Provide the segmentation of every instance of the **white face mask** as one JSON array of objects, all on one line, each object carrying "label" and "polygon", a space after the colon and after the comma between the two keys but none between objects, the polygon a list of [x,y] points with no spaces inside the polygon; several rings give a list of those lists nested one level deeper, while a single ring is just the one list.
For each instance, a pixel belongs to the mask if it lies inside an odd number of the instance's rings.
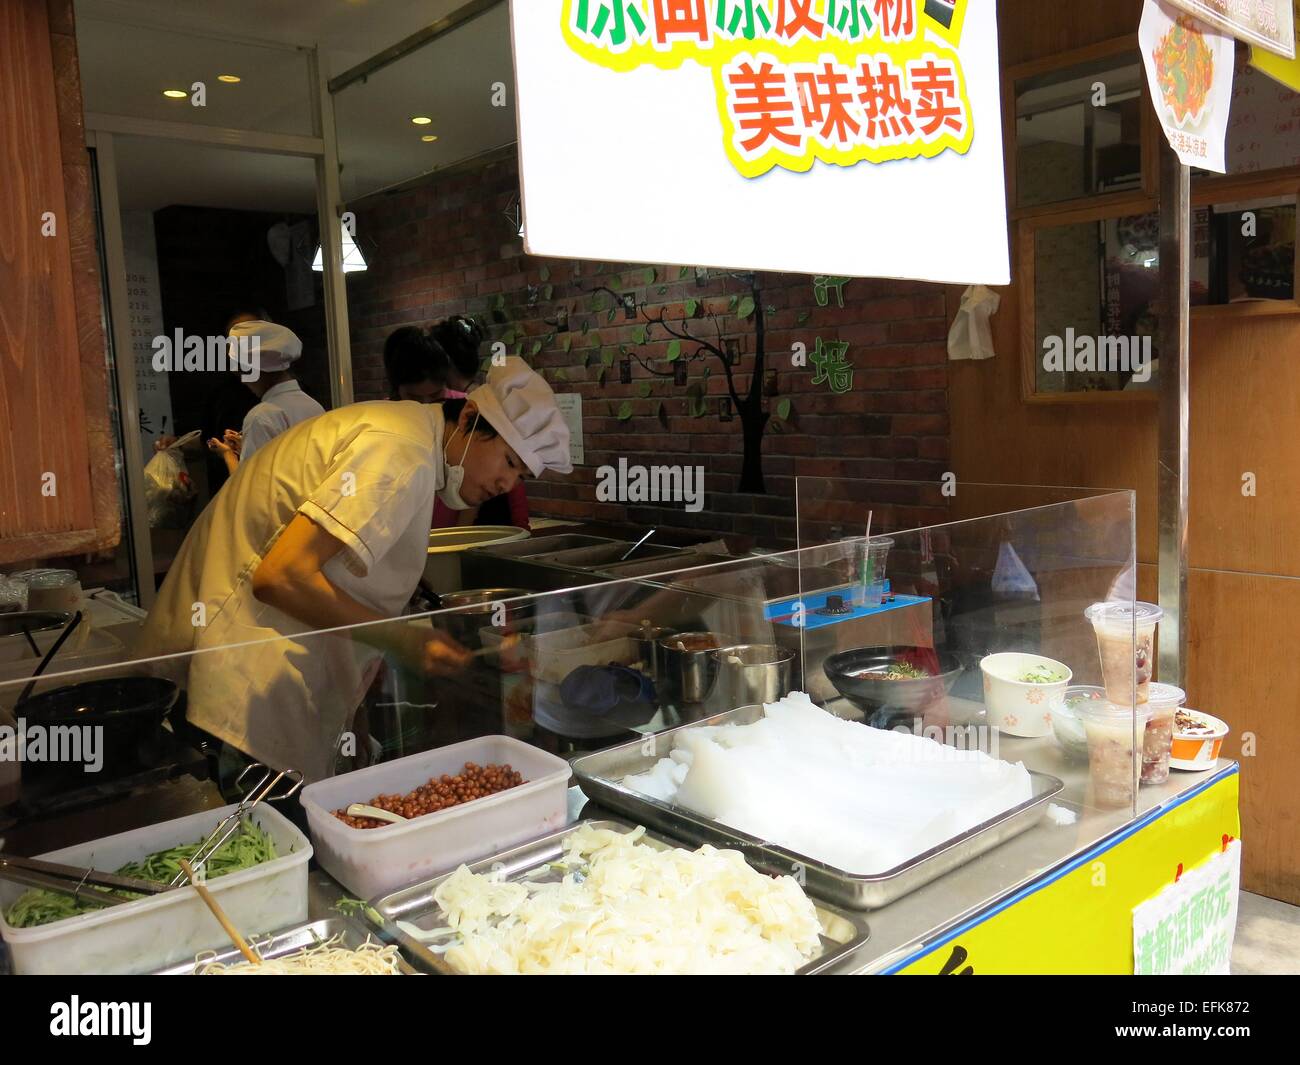
[{"label": "white face mask", "polygon": [[[465,447],[458,464],[453,466],[449,465],[446,470],[446,483],[436,496],[449,508],[457,511],[470,509],[471,505],[466,502],[461,495],[465,474],[464,461],[472,441],[474,431],[478,423],[478,414],[468,435]],[[459,426],[452,437],[453,441],[460,431]]]}]

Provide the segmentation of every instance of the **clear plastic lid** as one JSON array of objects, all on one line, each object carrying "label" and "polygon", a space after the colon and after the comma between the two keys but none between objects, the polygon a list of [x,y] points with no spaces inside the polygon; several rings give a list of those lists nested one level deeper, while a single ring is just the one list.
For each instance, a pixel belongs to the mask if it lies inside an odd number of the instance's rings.
[{"label": "clear plastic lid", "polygon": [[1156,682],[1152,682],[1149,686],[1148,704],[1154,709],[1164,709],[1171,706],[1176,707],[1182,706],[1186,700],[1186,693],[1181,689],[1175,686]]},{"label": "clear plastic lid", "polygon": [[1051,710],[1067,717],[1078,718],[1078,705],[1106,701],[1106,689],[1100,686],[1082,685],[1072,685],[1051,697]]},{"label": "clear plastic lid", "polygon": [[68,587],[78,582],[79,578],[75,571],[64,569],[34,569],[15,574],[11,579],[17,579],[26,582],[30,588],[43,589]]},{"label": "clear plastic lid", "polygon": [[1085,617],[1094,624],[1105,624],[1109,626],[1127,626],[1135,623],[1139,628],[1157,624],[1163,617],[1163,609],[1157,605],[1143,602],[1105,602],[1094,604],[1085,610]]},{"label": "clear plastic lid", "polygon": [[1106,699],[1097,700],[1083,699],[1076,702],[1073,707],[1073,712],[1081,721],[1107,725],[1119,725],[1136,717],[1138,723],[1144,726],[1150,719],[1152,715],[1150,704],[1143,704],[1134,708],[1113,703]]}]

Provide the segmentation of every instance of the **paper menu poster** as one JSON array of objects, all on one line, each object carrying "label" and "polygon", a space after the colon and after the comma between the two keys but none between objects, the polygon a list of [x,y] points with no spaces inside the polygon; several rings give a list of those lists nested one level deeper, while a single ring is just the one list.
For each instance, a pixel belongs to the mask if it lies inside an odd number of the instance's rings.
[{"label": "paper menu poster", "polygon": [[[1233,88],[1233,101],[1226,142],[1226,160],[1229,174],[1242,174],[1300,165],[1300,92],[1287,87],[1253,60],[1246,62],[1245,56],[1239,53]],[[1297,79],[1300,80],[1300,62],[1297,62]],[[1284,66],[1288,61],[1277,59]]]},{"label": "paper menu poster", "polygon": [[582,395],[574,393],[565,393],[555,395],[556,403],[570,431],[570,461],[575,466],[585,465],[585,451],[583,435],[582,410]]},{"label": "paper menu poster", "polygon": [[1240,889],[1241,841],[1229,839],[1223,851],[1182,875],[1158,894],[1133,909],[1134,971],[1136,975],[1227,975],[1236,927]]},{"label": "paper menu poster", "polygon": [[1146,0],[1139,29],[1139,40],[1152,100],[1168,142],[1183,164],[1225,174],[1225,140],[1231,104],[1235,50],[1234,40],[1160,0]]}]

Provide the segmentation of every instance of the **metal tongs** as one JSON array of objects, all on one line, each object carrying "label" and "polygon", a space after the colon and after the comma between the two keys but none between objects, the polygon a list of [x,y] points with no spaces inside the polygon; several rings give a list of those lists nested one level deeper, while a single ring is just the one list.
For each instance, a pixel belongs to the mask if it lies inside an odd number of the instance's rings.
[{"label": "metal tongs", "polygon": [[48,890],[70,896],[79,902],[105,907],[124,904],[135,900],[108,893],[108,891],[124,891],[148,896],[168,890],[168,886],[157,882],[39,860],[0,854],[0,878],[29,887]]},{"label": "metal tongs", "polygon": [[[236,809],[221,821],[188,861],[195,873],[202,870],[207,862],[237,831],[242,820],[255,806],[264,801],[276,802],[290,798],[303,786],[303,774],[296,770],[282,770],[277,773],[263,764],[255,762],[247,766],[235,781],[235,785],[245,796]],[[177,873],[166,887],[170,888],[181,886],[189,882],[189,878],[183,871]],[[245,779],[253,770],[263,770],[263,776],[253,785],[245,788]],[[286,779],[291,783],[287,789],[274,794],[271,793]]]}]

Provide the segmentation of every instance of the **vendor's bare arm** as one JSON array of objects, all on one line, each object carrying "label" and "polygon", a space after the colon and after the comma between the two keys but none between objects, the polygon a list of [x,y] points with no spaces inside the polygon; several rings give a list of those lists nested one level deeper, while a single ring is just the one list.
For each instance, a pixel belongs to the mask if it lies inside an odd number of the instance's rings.
[{"label": "vendor's bare arm", "polygon": [[[334,586],[323,573],[324,566],[344,548],[343,543],[301,513],[291,521],[253,574],[252,585],[255,598],[318,630],[348,627],[392,620],[367,608]],[[423,633],[408,626],[390,624],[358,629],[355,636],[379,648],[407,656],[432,673],[454,673],[468,662],[468,653],[450,638],[436,631]]]}]

